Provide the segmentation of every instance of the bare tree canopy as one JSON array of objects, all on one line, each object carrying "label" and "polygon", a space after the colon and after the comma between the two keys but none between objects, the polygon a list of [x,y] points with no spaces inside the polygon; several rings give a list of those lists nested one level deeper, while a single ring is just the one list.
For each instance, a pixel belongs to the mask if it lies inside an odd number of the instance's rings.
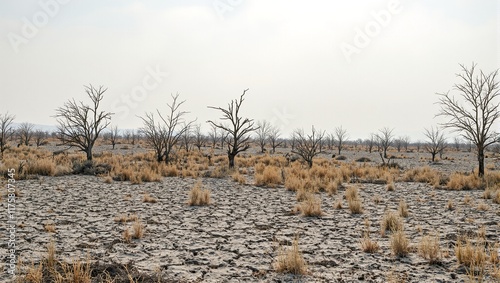
[{"label": "bare tree canopy", "polygon": [[157,113],[161,120],[162,124],[160,122],[156,123],[153,113],[146,113],[144,117],[140,117],[143,121],[143,126],[140,130],[144,135],[147,141],[155,150],[157,157],[157,161],[160,162],[164,160],[168,164],[171,160],[171,154],[175,146],[186,131],[188,131],[194,121],[185,122],[184,117],[189,112],[181,111],[180,108],[185,102],[185,101],[178,102],[179,94],[171,95],[172,99],[172,104],[167,104],[168,108],[166,115],[162,115],[160,111],[157,108]]},{"label": "bare tree canopy", "polygon": [[194,127],[194,147],[195,145],[198,149],[198,151],[201,151],[201,147],[204,146],[205,141],[206,143],[206,138],[203,134],[201,130],[201,126],[200,124],[196,124]]},{"label": "bare tree canopy", "polygon": [[112,113],[99,110],[100,103],[103,98],[103,94],[107,89],[102,86],[95,88],[91,85],[84,87],[87,94],[93,103],[89,106],[81,102],[77,103],[74,99],[67,102],[63,106],[56,109],[56,117],[58,124],[58,136],[63,145],[75,146],[86,153],[87,160],[92,160],[92,150],[95,143],[102,131],[110,124]]},{"label": "bare tree canopy", "polygon": [[269,122],[265,120],[263,120],[257,122],[258,129],[256,130],[257,140],[259,144],[261,150],[261,154],[265,152],[265,147],[268,140],[270,130],[271,126]]},{"label": "bare tree canopy", "polygon": [[17,130],[19,138],[19,144],[29,146],[30,142],[33,137],[34,133],[34,124],[26,122],[22,122],[18,127]]},{"label": "bare tree canopy", "polygon": [[295,142],[295,147],[292,152],[300,156],[303,160],[307,162],[308,166],[311,168],[313,164],[313,158],[321,153],[320,144],[323,139],[325,135],[325,131],[318,131],[312,126],[311,134],[306,135],[302,129],[298,129],[294,131],[292,138]]},{"label": "bare tree canopy", "polygon": [[336,128],[335,129],[335,139],[338,149],[338,153],[340,156],[341,152],[341,151],[345,145],[345,143],[348,137],[347,130],[341,126]]},{"label": "bare tree canopy", "polygon": [[118,127],[116,125],[111,127],[110,128],[109,136],[112,146],[112,148],[114,151],[119,135]]},{"label": "bare tree canopy", "polygon": [[241,117],[240,109],[244,100],[244,96],[249,89],[245,89],[239,99],[235,99],[230,102],[227,109],[219,107],[208,106],[208,108],[219,110],[223,113],[221,120],[228,121],[230,125],[226,125],[221,122],[217,123],[210,120],[206,121],[216,128],[218,128],[228,135],[227,140],[229,167],[234,168],[234,160],[237,154],[248,149],[249,145],[248,141],[250,137],[250,133],[258,129],[258,127],[254,127],[253,119],[245,118]]},{"label": "bare tree canopy", "polygon": [[14,133],[14,131],[12,127],[13,120],[15,119],[15,116],[8,113],[7,113],[0,115],[0,154],[3,159],[3,155],[4,151],[8,148],[8,139],[10,139]]},{"label": "bare tree canopy", "polygon": [[484,176],[484,152],[487,146],[493,144],[496,140],[497,134],[492,127],[496,120],[500,117],[499,106],[497,98],[500,94],[498,81],[496,79],[499,70],[486,74],[482,71],[476,72],[476,64],[473,63],[470,69],[461,64],[462,72],[456,75],[462,82],[454,85],[453,90],[458,93],[458,99],[449,92],[443,93],[438,93],[439,97],[438,103],[441,107],[437,116],[443,116],[449,120],[441,125],[459,133],[465,139],[473,143],[477,149],[477,155],[479,166],[478,175]]},{"label": "bare tree canopy", "polygon": [[280,134],[281,136],[280,129],[276,126],[272,126],[269,131],[268,138],[272,149],[272,153],[274,154],[276,150],[277,147],[282,145],[284,141],[280,140]]},{"label": "bare tree canopy", "polygon": [[143,122],[143,126],[139,130],[144,136],[147,144],[152,147],[155,151],[158,163],[163,161],[163,154],[165,146],[165,140],[164,136],[166,131],[163,125],[155,121],[154,113],[146,113],[144,117],[139,117]]},{"label": "bare tree canopy", "polygon": [[379,147],[383,150],[383,157],[387,159],[387,151],[389,147],[393,144],[394,138],[393,134],[392,133],[394,129],[390,129],[386,127],[383,128],[379,130],[379,134],[376,135],[377,137]]},{"label": "bare tree canopy", "polygon": [[441,153],[446,149],[447,145],[446,140],[443,133],[437,128],[432,127],[429,129],[424,129],[424,134],[428,139],[424,146],[425,150],[432,155],[432,162],[436,161],[435,160],[435,156],[439,153]]}]

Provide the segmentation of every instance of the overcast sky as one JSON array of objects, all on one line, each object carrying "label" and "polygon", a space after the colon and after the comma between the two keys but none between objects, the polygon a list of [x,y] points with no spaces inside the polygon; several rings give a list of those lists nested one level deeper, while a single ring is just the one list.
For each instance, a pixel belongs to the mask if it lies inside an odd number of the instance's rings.
[{"label": "overcast sky", "polygon": [[82,85],[102,85],[108,88],[103,101],[103,109],[115,113],[112,123],[120,128],[138,128],[142,122],[137,116],[158,109],[164,111],[171,94],[179,93],[190,120],[197,118],[207,131],[206,119],[219,119],[220,113],[206,106],[224,106],[248,88],[243,114],[256,120],[267,120],[282,129],[285,136],[297,128],[310,129],[311,125],[329,132],[341,125],[348,130],[351,138],[363,138],[383,127],[393,128],[396,136],[410,135],[414,139],[421,139],[423,128],[435,125],[440,121],[434,117],[438,110],[436,92],[447,92],[458,81],[455,75],[460,71],[460,63],[470,66],[475,61],[484,72],[491,72],[500,66],[500,5],[498,1],[377,1],[211,0],[196,1],[50,0],[0,1],[1,64],[0,69],[0,113],[8,112],[16,115],[16,121],[55,126],[55,109],[70,99],[88,101]]}]

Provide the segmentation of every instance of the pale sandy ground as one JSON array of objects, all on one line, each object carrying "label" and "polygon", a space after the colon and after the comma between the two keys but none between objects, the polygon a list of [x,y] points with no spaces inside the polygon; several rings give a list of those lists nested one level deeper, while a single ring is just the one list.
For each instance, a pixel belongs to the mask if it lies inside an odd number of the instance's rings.
[{"label": "pale sandy ground", "polygon": [[[202,178],[204,187],[212,191],[212,205],[205,207],[191,207],[186,205],[188,192],[196,181],[188,178],[164,178],[161,182],[132,185],[127,182],[104,183],[101,178],[92,176],[65,176],[19,181],[17,185],[23,195],[18,199],[16,215],[18,219],[17,244],[21,257],[26,261],[36,260],[45,254],[46,246],[52,238],[62,259],[84,258],[88,254],[99,262],[120,264],[133,263],[139,270],[149,273],[160,272],[166,278],[197,282],[385,282],[389,272],[405,278],[407,282],[467,282],[464,268],[457,265],[453,249],[457,236],[466,233],[476,233],[481,226],[486,227],[486,237],[491,242],[500,241],[500,205],[481,199],[482,191],[457,191],[435,190],[425,184],[411,183],[397,183],[395,192],[387,192],[384,185],[362,184],[360,192],[365,211],[362,215],[351,215],[344,200],[344,209],[336,210],[332,206],[337,197],[321,193],[324,216],[320,218],[310,218],[289,214],[296,203],[295,194],[281,187],[272,189],[238,184],[228,179]],[[396,209],[401,198],[409,204],[410,216],[404,220],[405,229],[415,247],[421,236],[417,227],[423,228],[424,234],[438,232],[441,239],[441,247],[452,255],[436,265],[430,265],[414,252],[405,258],[397,258],[390,254],[389,238],[380,236],[380,222],[386,209]],[[277,240],[288,245],[295,235],[300,235],[299,244],[309,265],[310,275],[301,278],[278,274],[273,271],[272,264],[276,256]],[[122,241],[122,232],[131,225],[114,222],[114,218],[122,213],[139,215],[146,227],[145,237],[128,244]],[[436,165],[444,171],[471,171],[475,164],[462,159],[472,160],[469,153],[455,153],[452,160]],[[382,246],[377,254],[364,254],[359,245],[366,217],[370,222],[371,237]],[[428,163],[415,156],[396,161],[404,166],[421,166]],[[377,153],[347,152],[348,161],[363,156],[368,156],[377,163],[381,162]],[[5,240],[6,213],[2,213],[0,226],[1,238]],[[158,203],[143,203],[142,198],[145,191],[157,199]],[[44,223],[55,223],[56,233],[44,232]],[[480,202],[488,203],[490,210],[480,212],[476,206]],[[447,200],[453,200],[457,209],[451,211],[446,209]],[[7,245],[4,240],[0,245],[0,254],[7,255]],[[462,201],[467,194],[473,198],[472,204],[466,204]],[[374,195],[381,195],[382,202],[377,205],[372,199]],[[0,277],[3,282],[10,282],[5,271]],[[5,212],[7,203],[4,197],[2,204]]]}]

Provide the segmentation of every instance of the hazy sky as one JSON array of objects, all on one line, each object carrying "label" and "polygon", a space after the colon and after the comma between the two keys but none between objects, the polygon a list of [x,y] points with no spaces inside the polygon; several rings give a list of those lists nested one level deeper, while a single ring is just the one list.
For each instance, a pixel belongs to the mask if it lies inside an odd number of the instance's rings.
[{"label": "hazy sky", "polygon": [[190,119],[197,118],[207,131],[206,119],[219,119],[220,113],[206,106],[223,106],[249,88],[242,113],[256,120],[268,119],[287,135],[296,128],[310,129],[311,125],[329,132],[341,124],[353,138],[363,138],[383,127],[394,128],[396,136],[409,135],[417,139],[422,138],[422,130],[440,122],[434,116],[438,110],[436,92],[447,92],[458,81],[455,74],[460,71],[459,63],[470,65],[474,62],[487,73],[497,69],[500,64],[500,5],[498,1],[375,1],[213,0],[193,1],[55,0],[0,1],[1,64],[0,71],[1,113],[9,112],[16,115],[16,121],[55,126],[55,109],[71,98],[88,101],[82,85],[103,85],[108,88],[103,103],[103,109],[115,112],[112,123],[120,128],[134,128],[142,126],[138,116],[156,109],[165,110],[171,94],[179,93]]}]

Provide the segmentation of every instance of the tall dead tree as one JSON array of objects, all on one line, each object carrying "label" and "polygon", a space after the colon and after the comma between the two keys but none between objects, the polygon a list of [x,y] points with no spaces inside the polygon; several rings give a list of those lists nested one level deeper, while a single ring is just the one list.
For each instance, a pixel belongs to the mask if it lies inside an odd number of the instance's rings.
[{"label": "tall dead tree", "polygon": [[499,105],[497,99],[500,94],[499,89],[499,83],[497,80],[498,69],[486,75],[483,71],[476,72],[476,63],[469,68],[461,64],[462,72],[456,75],[462,82],[454,85],[453,90],[458,93],[458,99],[449,92],[445,93],[438,93],[439,97],[438,103],[441,107],[440,112],[436,115],[448,118],[448,122],[442,123],[443,127],[449,128],[458,133],[465,139],[475,145],[477,150],[477,159],[479,166],[478,175],[483,176],[485,171],[484,168],[484,152],[487,147],[495,142],[498,135],[494,130],[493,126],[500,116]]},{"label": "tall dead tree", "polygon": [[194,147],[195,145],[198,149],[198,151],[201,151],[201,148],[204,144],[206,140],[206,138],[203,134],[201,130],[201,126],[202,125],[198,124],[194,126]]},{"label": "tall dead tree", "polygon": [[429,129],[424,129],[424,134],[428,139],[426,143],[424,144],[424,148],[427,152],[431,154],[433,163],[435,161],[435,157],[439,152],[440,154],[446,149],[447,145],[446,140],[443,133],[437,128],[432,127]]},{"label": "tall dead tree", "polygon": [[113,113],[109,112],[99,111],[100,103],[103,99],[103,95],[107,89],[101,86],[98,89],[90,85],[84,87],[87,94],[91,101],[90,105],[85,104],[81,101],[77,103],[74,99],[68,101],[63,106],[56,109],[56,117],[58,124],[58,136],[62,144],[76,147],[86,153],[87,160],[92,161],[92,150],[95,143],[101,133],[110,123]]},{"label": "tall dead tree", "polygon": [[325,135],[325,131],[318,131],[312,126],[311,134],[305,134],[302,129],[295,130],[292,138],[295,142],[295,148],[291,151],[298,155],[308,164],[309,168],[311,168],[313,164],[313,158],[321,153],[320,144],[323,139]]},{"label": "tall dead tree", "polygon": [[3,158],[4,151],[9,147],[8,144],[8,140],[13,136],[14,132],[12,125],[13,121],[15,118],[15,116],[8,113],[0,114],[0,157]]},{"label": "tall dead tree", "polygon": [[208,106],[208,108],[219,110],[223,113],[221,119],[221,120],[230,122],[228,126],[220,122],[216,123],[210,120],[206,121],[216,128],[220,129],[227,134],[227,149],[229,167],[233,168],[235,164],[234,160],[237,154],[247,150],[250,146],[248,142],[251,133],[259,128],[254,126],[253,119],[245,118],[241,117],[240,109],[244,100],[244,96],[249,89],[245,89],[239,99],[235,99],[228,103],[228,108],[226,109],[219,107]]},{"label": "tall dead tree", "polygon": [[47,142],[46,138],[48,137],[48,133],[44,131],[40,130],[36,130],[33,135],[35,142],[36,146],[38,147],[46,143]]}]

